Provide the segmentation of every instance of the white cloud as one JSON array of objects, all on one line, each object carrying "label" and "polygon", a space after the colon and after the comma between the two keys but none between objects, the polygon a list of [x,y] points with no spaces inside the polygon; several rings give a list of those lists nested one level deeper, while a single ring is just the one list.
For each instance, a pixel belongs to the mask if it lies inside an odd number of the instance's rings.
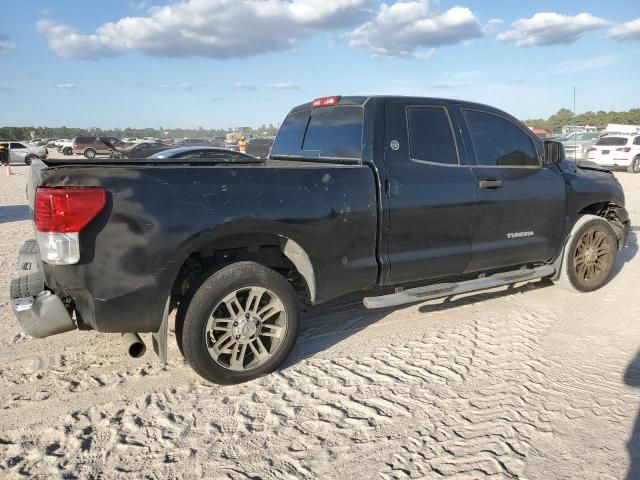
[{"label": "white cloud", "polygon": [[605,68],[620,62],[620,57],[616,55],[605,55],[607,56],[602,56],[573,60],[561,63],[551,70],[550,74],[573,74],[603,68]]},{"label": "white cloud", "polygon": [[260,87],[258,85],[248,82],[235,82],[234,85],[235,88],[247,90],[256,90]]},{"label": "white cloud", "polygon": [[568,44],[576,41],[582,33],[603,27],[610,22],[585,12],[574,16],[569,16],[551,12],[540,12],[529,18],[516,20],[512,25],[512,29],[498,34],[497,40],[514,42],[518,46]]},{"label": "white cloud", "polygon": [[15,44],[9,41],[8,37],[4,35],[0,34],[0,56],[9,54],[11,51],[15,49]]},{"label": "white cloud", "polygon": [[193,86],[189,83],[169,84],[165,83],[161,83],[159,84],[155,84],[154,87],[159,89],[166,90],[185,91],[189,91],[193,89]]},{"label": "white cloud", "polygon": [[135,81],[131,83],[131,87],[137,87],[157,89],[164,90],[185,91],[189,91],[193,90],[193,84],[185,82],[176,84],[170,83],[160,83],[150,84],[143,82]]},{"label": "white cloud", "polygon": [[147,15],[126,17],[114,22],[105,23],[89,34],[80,33],[70,26],[43,19],[37,23],[38,30],[46,36],[50,47],[58,56],[78,58],[95,58],[109,56],[135,51],[157,56],[201,56],[215,58],[245,57],[262,53],[289,49],[319,30],[333,31],[354,25],[368,17],[367,7],[371,0],[189,0],[165,6],[149,8]]},{"label": "white cloud", "polygon": [[497,19],[492,19],[487,22],[483,27],[482,29],[483,33],[487,34],[492,33],[500,26],[505,22],[501,19],[499,19],[495,18]]},{"label": "white cloud", "polygon": [[444,89],[449,88],[453,88],[470,86],[472,82],[460,81],[443,81],[441,82],[436,82],[430,85],[432,89],[433,88]]},{"label": "white cloud", "polygon": [[640,18],[634,20],[616,25],[609,29],[607,36],[614,39],[621,40],[640,40]]},{"label": "white cloud", "polygon": [[277,82],[270,85],[270,88],[284,90],[291,90],[300,89],[301,87],[299,84],[287,82]]},{"label": "white cloud", "polygon": [[435,53],[434,47],[455,44],[483,36],[482,27],[472,11],[465,7],[454,7],[444,12],[438,12],[431,10],[428,0],[415,0],[413,1],[398,1],[392,5],[382,4],[376,17],[357,28],[349,35],[351,45],[368,48],[372,54],[379,56],[390,56],[414,58],[431,58]]},{"label": "white cloud", "polygon": [[72,90],[77,88],[78,86],[77,84],[73,83],[59,83],[54,86],[58,89],[67,90]]}]

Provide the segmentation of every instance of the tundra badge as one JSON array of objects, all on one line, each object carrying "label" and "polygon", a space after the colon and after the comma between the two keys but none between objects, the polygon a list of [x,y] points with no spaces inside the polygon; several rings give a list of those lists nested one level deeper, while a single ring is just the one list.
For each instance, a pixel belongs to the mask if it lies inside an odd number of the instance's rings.
[{"label": "tundra badge", "polygon": [[506,234],[507,238],[509,239],[527,237],[534,236],[534,232],[532,231],[524,231],[522,232],[511,232]]}]

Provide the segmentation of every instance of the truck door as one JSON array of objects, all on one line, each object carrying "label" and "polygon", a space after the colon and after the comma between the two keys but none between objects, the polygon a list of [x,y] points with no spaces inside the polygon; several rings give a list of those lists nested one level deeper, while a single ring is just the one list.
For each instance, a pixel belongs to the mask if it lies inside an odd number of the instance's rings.
[{"label": "truck door", "polygon": [[473,255],[466,271],[472,272],[533,262],[543,262],[552,258],[559,244],[563,230],[566,204],[564,177],[556,165],[542,166],[543,149],[521,125],[506,117],[494,112],[462,108],[460,123],[466,124],[465,138],[469,136],[477,165],[472,168],[477,181],[480,220],[473,241]]},{"label": "truck door", "polygon": [[387,283],[392,285],[463,273],[471,258],[472,239],[477,219],[477,196],[476,181],[470,166],[462,163],[456,133],[457,128],[445,104],[432,103],[424,104],[407,101],[387,102],[385,109],[385,136],[384,155],[387,178],[385,182],[389,205],[388,257],[390,265],[390,272]]}]

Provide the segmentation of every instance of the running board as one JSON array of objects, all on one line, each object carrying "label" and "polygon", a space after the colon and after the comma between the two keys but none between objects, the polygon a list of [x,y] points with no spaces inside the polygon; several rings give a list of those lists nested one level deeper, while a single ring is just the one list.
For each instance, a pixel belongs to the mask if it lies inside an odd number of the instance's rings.
[{"label": "running board", "polygon": [[374,297],[367,297],[363,299],[364,306],[368,309],[383,308],[430,300],[481,290],[548,277],[555,273],[555,268],[549,265],[528,269],[522,269],[500,273],[485,277],[454,283],[443,283],[409,289],[396,293]]}]

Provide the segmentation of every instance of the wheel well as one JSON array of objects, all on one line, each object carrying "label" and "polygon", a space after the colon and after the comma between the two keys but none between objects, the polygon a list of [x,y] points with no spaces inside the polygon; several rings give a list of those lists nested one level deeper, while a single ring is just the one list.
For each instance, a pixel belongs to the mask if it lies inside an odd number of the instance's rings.
[{"label": "wheel well", "polygon": [[217,269],[229,264],[241,261],[253,261],[277,271],[289,281],[302,301],[306,303],[313,303],[315,299],[315,279],[313,269],[306,253],[297,243],[285,237],[266,234],[241,234],[214,240],[199,247],[190,254],[183,263],[171,289],[171,308],[179,305],[181,300],[193,287],[199,283],[202,275],[206,273],[210,274]]},{"label": "wheel well", "polygon": [[624,240],[624,232],[625,226],[623,220],[619,217],[618,212],[621,207],[611,202],[598,202],[585,207],[579,213],[580,215],[587,214],[595,215],[606,219],[611,225],[618,239],[619,248]]}]

